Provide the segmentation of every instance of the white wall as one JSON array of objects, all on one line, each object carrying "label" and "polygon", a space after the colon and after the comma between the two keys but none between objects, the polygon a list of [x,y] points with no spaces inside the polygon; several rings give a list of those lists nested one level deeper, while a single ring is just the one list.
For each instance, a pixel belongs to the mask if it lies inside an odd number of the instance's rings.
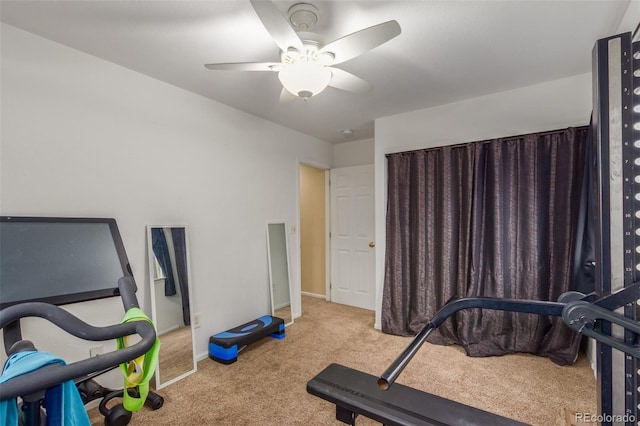
[{"label": "white wall", "polygon": [[333,167],[335,168],[374,164],[374,139],[364,139],[361,140],[346,142],[334,145],[333,152]]},{"label": "white wall", "polygon": [[[626,32],[634,32],[638,26],[640,22],[640,0],[631,0],[616,32],[616,34],[620,34]],[[636,40],[640,39],[637,36],[635,39]]]},{"label": "white wall", "polygon": [[[4,24],[1,26],[1,49],[2,121],[0,155],[0,212],[5,215],[116,217],[139,289],[138,296],[146,313],[151,312],[145,225],[182,224],[188,225],[194,305],[192,312],[200,314],[201,327],[196,330],[196,353],[201,356],[206,354],[209,336],[266,314],[269,306],[265,221],[276,217],[297,224],[297,161],[331,164],[333,145],[233,109],[205,98]],[[26,323],[23,333],[34,339],[41,349],[50,350],[70,361],[88,357],[90,344],[66,336],[34,320]],[[116,298],[69,306],[70,310],[98,326],[121,321],[123,308]],[[298,274],[292,262],[294,314],[300,315]],[[291,259],[297,259],[297,244],[291,244]]]},{"label": "white wall", "polygon": [[380,328],[381,324],[380,314],[384,273],[385,231],[387,170],[385,154],[389,153],[503,137],[588,124],[591,112],[591,73],[567,78],[436,107],[378,119],[375,124],[375,180],[376,254],[376,279],[377,297],[375,327]]}]

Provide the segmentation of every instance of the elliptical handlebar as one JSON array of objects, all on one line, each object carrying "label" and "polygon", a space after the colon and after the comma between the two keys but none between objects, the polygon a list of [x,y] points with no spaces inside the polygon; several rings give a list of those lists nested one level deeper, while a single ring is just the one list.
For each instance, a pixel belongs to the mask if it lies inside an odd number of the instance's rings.
[{"label": "elliptical handlebar", "polygon": [[[85,340],[96,341],[104,341],[136,334],[140,336],[142,340],[131,346],[95,357],[64,365],[60,364],[51,364],[29,373],[14,378],[4,383],[0,383],[0,400],[11,399],[47,389],[63,382],[87,375],[93,372],[107,369],[136,358],[148,352],[155,342],[156,334],[153,325],[146,321],[136,321],[103,327],[92,326],[66,311],[54,305],[38,302],[27,302],[0,310],[0,328],[4,328],[26,317],[39,317],[49,321],[68,333]],[[130,277],[122,277],[118,283],[121,297],[126,310],[139,307],[135,293],[135,285]],[[21,337],[18,329],[18,333],[5,333],[5,349],[9,355],[11,347],[20,342]]]}]

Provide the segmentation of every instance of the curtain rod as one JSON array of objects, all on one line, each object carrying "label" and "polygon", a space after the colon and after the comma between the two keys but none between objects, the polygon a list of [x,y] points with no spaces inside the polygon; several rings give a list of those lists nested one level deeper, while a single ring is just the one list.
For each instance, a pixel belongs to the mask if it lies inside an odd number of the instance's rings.
[{"label": "curtain rod", "polygon": [[587,130],[589,127],[589,125],[582,126],[574,126],[566,128],[546,131],[537,133],[535,132],[505,137],[500,137],[487,140],[476,141],[440,146],[428,148],[423,148],[405,151],[401,151],[392,153],[385,154],[385,157],[389,157],[390,155],[405,154],[410,154],[412,153],[430,150],[440,149],[444,147],[457,148],[466,146],[470,144],[475,144],[479,143],[484,144],[490,143],[498,139],[516,139],[525,137],[530,135],[534,135],[545,136],[565,131],[568,129],[573,128],[577,130]]}]

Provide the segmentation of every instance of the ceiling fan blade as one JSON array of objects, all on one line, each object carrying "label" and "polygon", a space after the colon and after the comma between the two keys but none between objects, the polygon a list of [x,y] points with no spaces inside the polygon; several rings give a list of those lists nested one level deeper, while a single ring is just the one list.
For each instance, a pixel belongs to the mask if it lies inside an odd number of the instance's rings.
[{"label": "ceiling fan blade", "polygon": [[299,98],[288,91],[288,90],[283,87],[280,96],[279,100],[280,104],[285,105],[286,105],[290,104],[298,99]]},{"label": "ceiling fan blade", "polygon": [[277,62],[241,62],[239,63],[228,63],[206,64],[205,65],[206,68],[212,70],[220,70],[243,71],[276,71],[281,64]]},{"label": "ceiling fan blade", "polygon": [[401,33],[401,28],[397,21],[391,20],[347,35],[324,46],[319,53],[329,52],[334,55],[334,59],[330,64],[338,64],[353,58],[386,42],[397,36]]},{"label": "ceiling fan blade", "polygon": [[342,90],[354,93],[364,93],[370,90],[372,86],[368,83],[360,78],[348,72],[338,68],[329,67],[328,69],[332,72],[332,77],[328,85],[341,90]]},{"label": "ceiling fan blade", "polygon": [[270,34],[280,49],[285,52],[292,46],[300,51],[304,49],[301,41],[294,29],[290,26],[288,20],[281,14],[279,10],[271,1],[263,0],[250,0],[251,3],[256,13],[264,26]]}]

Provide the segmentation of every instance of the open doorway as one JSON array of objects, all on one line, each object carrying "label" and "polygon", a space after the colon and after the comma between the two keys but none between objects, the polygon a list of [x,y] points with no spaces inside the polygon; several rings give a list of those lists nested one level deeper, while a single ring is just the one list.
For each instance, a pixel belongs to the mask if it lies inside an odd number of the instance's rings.
[{"label": "open doorway", "polygon": [[305,299],[314,298],[328,299],[328,282],[327,263],[328,257],[327,252],[328,218],[327,211],[328,203],[327,190],[328,178],[326,170],[311,165],[299,164],[300,211],[300,266],[302,305],[303,313]]}]

